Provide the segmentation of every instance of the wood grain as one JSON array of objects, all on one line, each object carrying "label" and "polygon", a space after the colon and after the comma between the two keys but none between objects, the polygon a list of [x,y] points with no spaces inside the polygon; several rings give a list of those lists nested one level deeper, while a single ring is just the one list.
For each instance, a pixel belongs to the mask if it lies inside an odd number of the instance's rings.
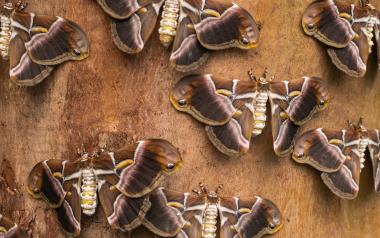
[{"label": "wood grain", "polygon": [[[11,83],[7,75],[8,67],[4,61],[0,65],[0,212],[12,217],[33,237],[65,237],[58,226],[54,210],[48,208],[46,203],[29,197],[25,188],[27,174],[36,163],[45,159],[74,159],[82,143],[87,147],[107,144],[111,149],[142,138],[162,137],[170,141],[179,148],[185,160],[184,168],[165,182],[169,188],[188,192],[201,181],[212,188],[224,184],[223,196],[250,196],[259,195],[272,199],[280,208],[284,216],[284,228],[272,237],[380,237],[380,200],[374,193],[371,167],[368,160],[362,174],[359,197],[353,201],[343,201],[332,194],[323,184],[317,172],[311,168],[296,163],[288,158],[280,159],[275,156],[272,149],[271,129],[269,124],[261,136],[252,142],[252,148],[247,155],[240,159],[227,159],[216,150],[207,139],[203,126],[189,116],[175,111],[168,99],[168,92],[179,78],[185,74],[175,72],[169,65],[169,52],[160,45],[157,32],[152,36],[143,52],[134,56],[126,55],[117,49],[110,37],[110,20],[93,0],[37,0],[29,2],[28,10],[38,13],[63,16],[80,24],[88,34],[91,44],[91,56],[84,61],[76,63],[69,62],[56,69],[52,76],[39,85],[32,88],[19,87]],[[237,3],[246,8],[262,23],[260,47],[252,51],[230,50],[213,53],[207,63],[197,71],[232,78],[247,79],[247,70],[252,67],[259,74],[267,67],[277,80],[291,79],[306,75],[319,76],[326,80],[331,94],[331,102],[327,109],[313,118],[303,129],[318,127],[343,128],[347,119],[356,121],[362,116],[368,128],[380,128],[380,79],[376,69],[375,57],[370,58],[368,74],[362,79],[349,78],[337,70],[330,61],[324,48],[317,42],[303,33],[300,22],[302,13],[311,0],[238,0]],[[84,217],[82,237],[129,237],[113,230],[107,224],[103,212],[99,208],[96,215],[90,218]],[[374,5],[380,9],[380,1],[372,0]],[[146,233],[138,233],[140,237],[146,237]]]}]

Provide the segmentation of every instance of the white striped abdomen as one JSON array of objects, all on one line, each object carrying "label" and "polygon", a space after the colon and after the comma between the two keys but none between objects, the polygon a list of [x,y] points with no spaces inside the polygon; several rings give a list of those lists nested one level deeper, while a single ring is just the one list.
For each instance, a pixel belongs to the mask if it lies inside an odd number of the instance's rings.
[{"label": "white striped abdomen", "polygon": [[253,131],[252,133],[254,137],[261,134],[263,129],[264,129],[266,121],[266,106],[268,99],[268,94],[265,92],[261,92],[259,93],[258,93],[254,102],[254,122]]},{"label": "white striped abdomen", "polygon": [[178,0],[166,0],[163,9],[162,14],[162,18],[160,22],[160,26],[159,30],[160,38],[161,43],[166,47],[170,46],[170,45],[173,41],[176,34],[177,22],[179,15],[179,4]]},{"label": "white striped abdomen", "polygon": [[215,238],[216,236],[217,227],[216,227],[218,215],[218,209],[216,204],[208,204],[206,209],[205,210],[202,222],[202,238]]},{"label": "white striped abdomen", "polygon": [[11,35],[11,19],[3,15],[1,15],[0,18],[0,53],[2,58],[6,60],[8,59],[9,43],[10,43]]},{"label": "white striped abdomen", "polygon": [[359,139],[358,150],[360,158],[360,169],[363,169],[364,167],[365,157],[364,159],[365,155],[365,151],[369,143],[368,139],[364,138]]},{"label": "white striped abdomen", "polygon": [[88,168],[89,169],[83,169],[82,172],[82,176],[81,197],[81,202],[82,212],[87,215],[90,216],[94,214],[96,210],[97,206],[97,185],[95,175],[92,169]]}]

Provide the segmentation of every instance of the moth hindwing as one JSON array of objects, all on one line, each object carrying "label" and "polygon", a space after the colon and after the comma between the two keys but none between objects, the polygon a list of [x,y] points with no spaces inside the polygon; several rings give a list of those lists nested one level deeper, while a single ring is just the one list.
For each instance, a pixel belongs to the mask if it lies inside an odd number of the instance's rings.
[{"label": "moth hindwing", "polygon": [[82,29],[78,25],[73,22],[60,17],[40,15],[24,11],[26,5],[21,3],[14,5],[8,3],[3,6],[7,9],[0,17],[0,53],[3,59],[9,60],[10,70],[9,74],[12,81],[21,86],[32,86],[39,83],[44,79],[49,76],[55,66],[69,60],[81,60],[87,58],[89,54],[89,43],[86,35]]},{"label": "moth hindwing", "polygon": [[[340,0],[336,1],[328,0],[318,0],[310,4],[303,15],[302,24],[305,33],[316,38],[327,46],[327,51],[332,61],[336,67],[348,75],[354,77],[363,77],[366,72],[368,58],[374,47],[374,39],[376,44],[380,43],[379,30],[380,23],[379,16],[379,11],[366,1],[360,1],[359,5],[349,4]],[[380,50],[377,48],[377,56],[378,64],[380,61]]]},{"label": "moth hindwing", "polygon": [[372,163],[375,186],[375,190],[378,194],[380,190],[379,155],[379,130],[367,130],[360,121],[357,125],[350,124],[347,129],[340,130],[334,130],[319,128],[306,132],[296,140],[293,155],[293,159],[298,162],[308,164],[322,172],[321,176],[323,181],[334,194],[345,199],[354,199],[357,195],[359,191],[359,187],[360,171],[364,168],[365,156],[365,152],[368,150]]},{"label": "moth hindwing", "polygon": [[[208,55],[209,50],[217,50],[235,47],[243,49],[250,49],[256,46],[259,40],[259,29],[258,25],[252,16],[244,9],[233,3],[224,2],[216,0],[206,0],[202,1],[188,0],[150,0],[134,1],[117,0],[113,1],[97,0],[97,1],[106,13],[112,18],[111,29],[113,39],[118,48],[123,51],[130,54],[139,53],[144,47],[153,31],[158,18],[160,23],[160,27],[158,31],[161,43],[166,47],[173,45],[170,60],[171,64],[179,71],[189,71],[195,69],[205,62]],[[162,14],[159,13],[162,6]]]},{"label": "moth hindwing", "polygon": [[[282,226],[281,212],[274,203],[269,200],[259,197],[246,198],[230,197],[220,197],[217,192],[208,192],[203,186],[202,189],[195,194],[189,193],[182,193],[160,188],[151,197],[151,202],[155,209],[150,209],[150,215],[145,217],[144,223],[150,224],[149,229],[158,236],[193,237],[219,237],[223,238],[240,237],[260,237],[267,234],[272,234],[278,231]],[[163,219],[163,213],[167,219]]]},{"label": "moth hindwing", "polygon": [[79,235],[81,228],[80,222],[82,213],[88,216],[95,214],[99,202],[107,217],[108,222],[112,227],[125,231],[129,231],[142,224],[143,218],[151,205],[148,197],[151,192],[158,187],[164,178],[177,170],[182,162],[181,156],[175,147],[166,140],[158,139],[147,139],[120,149],[114,152],[104,152],[91,154],[83,153],[80,159],[72,161],[67,160],[63,161],[51,159],[38,163],[29,174],[28,183],[28,192],[34,197],[38,198],[43,197],[57,212],[58,220],[65,232],[74,236]]},{"label": "moth hindwing", "polygon": [[316,77],[305,77],[290,81],[275,81],[268,79],[265,72],[262,77],[257,78],[251,75],[251,81],[229,80],[214,77],[210,75],[190,75],[183,78],[177,83],[171,92],[170,99],[174,107],[179,111],[186,112],[205,125],[207,134],[213,145],[224,154],[232,157],[241,156],[249,150],[251,138],[261,134],[266,124],[267,117],[266,113],[268,100],[270,105],[272,117],[272,133],[275,153],[280,156],[288,154],[292,149],[293,142],[299,127],[311,118],[314,113],[325,108],[328,102],[328,93],[321,79]]}]

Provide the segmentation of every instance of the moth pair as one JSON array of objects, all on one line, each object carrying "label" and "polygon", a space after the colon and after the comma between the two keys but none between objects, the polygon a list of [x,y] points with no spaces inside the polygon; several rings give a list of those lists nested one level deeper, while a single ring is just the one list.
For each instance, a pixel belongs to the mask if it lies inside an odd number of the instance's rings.
[{"label": "moth pair", "polygon": [[26,238],[25,234],[22,232],[18,225],[14,223],[11,219],[0,214],[0,237],[3,238]]},{"label": "moth pair", "polygon": [[189,114],[206,125],[206,132],[210,140],[217,149],[228,156],[235,157],[243,155],[249,150],[251,138],[260,135],[266,124],[267,101],[269,101],[271,109],[271,120],[274,152],[279,156],[284,156],[292,150],[294,139],[300,126],[309,120],[313,114],[325,108],[328,102],[328,93],[321,79],[316,77],[305,77],[290,81],[280,81],[276,82],[267,78],[267,72],[257,79],[250,71],[250,80],[246,81],[217,78],[211,75],[192,75],[182,78],[175,86],[170,95],[170,99],[174,107],[178,110]]},{"label": "moth pair", "polygon": [[[302,25],[305,33],[316,38],[328,47],[327,51],[332,61],[336,67],[350,76],[355,77],[363,77],[366,72],[368,58],[372,51],[376,51],[378,64],[380,68],[380,48],[378,47],[380,42],[380,16],[379,11],[374,8],[367,0],[360,0],[359,5],[349,4],[339,0],[319,0],[313,2],[307,9],[302,18]],[[374,46],[376,42],[376,49]]]},{"label": "moth pair", "polygon": [[226,197],[219,197],[218,190],[209,192],[202,184],[201,189],[192,193],[181,193],[160,188],[150,195],[152,204],[151,211],[147,213],[146,218],[149,222],[147,228],[160,237],[190,238],[201,237],[213,237],[228,238],[245,237],[249,238],[256,237],[260,237],[267,234],[272,234],[278,231],[282,226],[281,212],[274,203],[269,200],[257,196],[250,198]]},{"label": "moth pair", "polygon": [[194,70],[206,61],[210,50],[219,50],[233,47],[237,47],[241,49],[250,49],[254,47],[258,44],[259,36],[259,28],[253,17],[245,10],[234,3],[224,2],[217,0],[204,0],[200,1],[190,0],[146,0],[142,1],[134,0],[115,0],[111,1],[103,0],[96,0],[102,8],[112,19],[111,30],[113,40],[119,49],[129,54],[134,54],[140,52],[144,47],[155,28],[156,22],[159,16],[161,7],[163,6],[160,23],[159,33],[161,42],[166,48],[173,44],[170,59],[171,64],[179,71],[187,71]]},{"label": "moth pair", "polygon": [[167,141],[159,139],[150,139],[141,141],[134,145],[124,147],[114,152],[103,152],[91,155],[84,153],[80,159],[72,161],[67,160],[63,161],[52,159],[40,162],[30,172],[28,180],[28,191],[33,197],[42,198],[48,202],[51,207],[56,209],[59,223],[65,232],[73,236],[79,235],[81,228],[81,218],[82,214],[90,216],[95,213],[99,203],[102,207],[109,223],[113,228],[125,231],[129,231],[143,224],[146,214],[151,206],[149,194],[158,187],[165,177],[175,172],[182,164],[181,156],[175,147]]},{"label": "moth pair", "polygon": [[78,25],[68,20],[58,17],[39,15],[32,13],[28,13],[24,11],[26,4],[20,2],[15,5],[9,3],[4,5],[3,13],[0,17],[0,53],[4,61],[9,59],[9,72],[11,80],[19,85],[26,86],[32,86],[39,83],[44,79],[50,75],[55,66],[69,60],[81,60],[87,58],[89,54],[89,43],[85,33]]},{"label": "moth pair", "polygon": [[380,169],[379,165],[380,155],[380,138],[378,130],[367,130],[362,124],[362,120],[356,125],[349,123],[349,127],[340,131],[319,128],[314,130],[310,130],[299,137],[295,143],[295,148],[293,154],[293,159],[298,162],[308,164],[322,172],[321,176],[323,181],[334,194],[345,199],[354,199],[357,195],[359,191],[359,182],[361,170],[364,166],[366,152],[368,151],[372,164],[375,192],[380,193]]}]

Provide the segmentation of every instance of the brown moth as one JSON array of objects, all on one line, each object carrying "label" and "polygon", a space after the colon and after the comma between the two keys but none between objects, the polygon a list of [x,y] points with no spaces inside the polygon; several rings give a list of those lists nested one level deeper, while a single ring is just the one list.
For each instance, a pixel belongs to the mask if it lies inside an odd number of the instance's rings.
[{"label": "brown moth", "polygon": [[267,70],[262,77],[257,78],[249,71],[250,81],[233,80],[218,78],[211,75],[192,75],[182,78],[175,86],[170,95],[170,99],[174,107],[179,111],[186,112],[205,125],[207,134],[210,140],[216,148],[226,155],[233,157],[241,156],[249,150],[251,138],[259,136],[266,125],[267,104],[269,100],[272,119],[272,129],[274,152],[280,156],[285,156],[291,151],[294,139],[300,126],[309,120],[313,114],[325,108],[328,102],[328,93],[321,79],[316,77],[305,77],[290,81],[275,81],[267,78]]},{"label": "brown moth", "polygon": [[[335,1],[329,0],[318,0],[310,4],[303,16],[302,21],[302,25],[305,33],[316,38],[327,46],[327,51],[332,61],[336,67],[350,76],[355,77],[363,77],[366,72],[368,57],[372,53],[374,46],[374,40],[378,46],[380,42],[380,28],[379,12],[370,4],[368,0],[360,0],[360,5],[348,4],[339,0]],[[377,59],[380,68],[380,48],[377,46]]]},{"label": "brown moth", "polygon": [[30,172],[28,180],[28,191],[33,197],[42,198],[48,202],[50,206],[56,209],[59,222],[65,232],[73,236],[79,235],[81,228],[81,214],[92,216],[96,211],[99,201],[103,208],[109,224],[114,228],[124,231],[129,231],[142,224],[142,220],[150,206],[148,194],[158,187],[165,177],[175,172],[182,164],[181,156],[175,147],[166,140],[158,139],[147,139],[130,146],[124,147],[114,152],[104,152],[91,154],[85,153],[78,159],[73,161],[52,159],[40,162]]},{"label": "brown moth", "polygon": [[0,214],[0,238],[25,238],[27,237],[21,230],[17,224],[16,224],[8,218]]},{"label": "brown moth", "polygon": [[321,176],[323,181],[334,194],[345,199],[354,199],[357,195],[359,191],[359,184],[360,172],[364,166],[365,158],[365,152],[368,150],[372,163],[375,186],[375,192],[380,193],[380,170],[379,166],[380,152],[380,139],[378,130],[367,130],[362,124],[361,118],[357,126],[350,123],[348,129],[338,130],[332,130],[320,128],[308,131],[301,136],[296,140],[293,155],[293,159],[298,162],[308,164],[322,172]]},{"label": "brown moth", "polygon": [[148,229],[158,236],[163,237],[188,238],[212,237],[229,238],[245,237],[250,238],[257,238],[267,234],[273,234],[280,230],[282,226],[282,220],[281,213],[277,206],[271,201],[257,196],[253,197],[240,198],[236,197],[221,197],[219,194],[220,187],[214,191],[208,191],[201,183],[200,190],[194,190],[193,193],[182,193],[160,188],[150,195],[152,206],[146,215],[143,222]]},{"label": "brown moth", "polygon": [[253,17],[245,10],[234,3],[228,1],[218,0],[115,0],[111,1],[107,0],[96,0],[103,9],[112,19],[111,29],[113,40],[119,49],[129,54],[139,53],[144,47],[155,28],[156,22],[159,17],[161,7],[163,6],[160,23],[159,34],[161,43],[166,47],[173,45],[170,60],[171,64],[179,71],[187,71],[194,70],[205,62],[208,56],[209,50],[219,50],[234,47],[242,49],[250,49],[254,47],[258,44],[259,36],[259,28]]},{"label": "brown moth", "polygon": [[37,84],[50,75],[55,66],[69,60],[82,60],[88,57],[89,53],[89,43],[86,35],[78,25],[61,17],[38,15],[24,11],[26,4],[20,2],[15,5],[9,3],[4,5],[4,13],[0,14],[0,53],[3,59],[9,61],[10,70],[9,72],[11,80],[17,84],[23,86],[32,86]]}]

